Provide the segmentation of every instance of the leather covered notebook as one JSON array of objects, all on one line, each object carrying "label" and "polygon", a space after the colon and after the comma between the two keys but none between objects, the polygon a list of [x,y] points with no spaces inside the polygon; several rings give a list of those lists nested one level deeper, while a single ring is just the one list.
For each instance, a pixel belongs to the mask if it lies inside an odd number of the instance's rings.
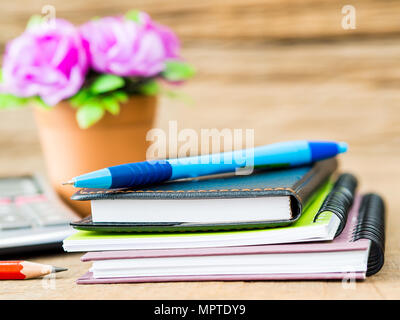
[{"label": "leather covered notebook", "polygon": [[[215,178],[178,181],[137,189],[80,189],[71,199],[81,201],[92,201],[92,216],[72,224],[74,228],[84,230],[110,232],[166,232],[189,231],[208,231],[263,228],[288,225],[298,220],[303,211],[317,191],[329,178],[337,168],[337,159],[328,159],[311,165],[286,169],[263,171],[258,171],[246,176],[238,175]],[[269,216],[279,211],[283,207],[282,211],[288,211],[287,216]],[[274,206],[272,202],[279,198],[285,199]],[[168,207],[173,218],[166,219]],[[252,206],[258,204],[259,212]],[[215,217],[215,221],[207,220]],[[264,206],[263,199],[267,200]],[[180,218],[171,221],[175,217]],[[238,218],[240,213],[242,218]],[[232,214],[237,208],[236,213]]]}]

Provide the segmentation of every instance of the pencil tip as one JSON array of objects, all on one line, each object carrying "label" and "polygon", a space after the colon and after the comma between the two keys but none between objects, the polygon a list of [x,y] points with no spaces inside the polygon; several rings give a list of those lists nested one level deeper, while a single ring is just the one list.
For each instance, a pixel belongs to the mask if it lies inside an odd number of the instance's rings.
[{"label": "pencil tip", "polygon": [[67,268],[57,267],[53,267],[52,272],[52,273],[63,272],[61,271],[65,271],[69,270]]},{"label": "pencil tip", "polygon": [[74,181],[72,180],[68,180],[70,181],[64,182],[63,181],[62,185],[74,185]]}]

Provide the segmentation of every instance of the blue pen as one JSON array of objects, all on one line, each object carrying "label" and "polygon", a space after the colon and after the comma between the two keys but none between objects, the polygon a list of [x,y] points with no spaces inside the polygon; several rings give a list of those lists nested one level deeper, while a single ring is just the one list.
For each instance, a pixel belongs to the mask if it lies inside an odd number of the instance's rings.
[{"label": "blue pen", "polygon": [[238,168],[249,167],[281,167],[304,165],[317,161],[333,157],[340,153],[346,152],[348,147],[346,143],[307,141],[288,141],[247,149],[221,153],[181,158],[162,160],[156,160],[125,164],[109,167],[78,176],[65,183],[76,187],[99,188],[115,188],[136,187],[158,183],[171,180],[230,172],[235,172]]}]

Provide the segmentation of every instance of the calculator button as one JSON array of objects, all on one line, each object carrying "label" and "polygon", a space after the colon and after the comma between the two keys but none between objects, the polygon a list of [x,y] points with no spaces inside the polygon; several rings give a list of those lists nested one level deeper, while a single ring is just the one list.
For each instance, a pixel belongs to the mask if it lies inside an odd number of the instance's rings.
[{"label": "calculator button", "polygon": [[1,215],[0,218],[0,230],[7,230],[18,229],[29,228],[32,226],[31,223],[22,217],[15,214],[8,214],[6,215]]},{"label": "calculator button", "polygon": [[[10,205],[0,205],[0,216],[2,215],[6,215],[11,213],[12,211],[12,206]],[[15,207],[14,208],[15,210]]]},{"label": "calculator button", "polygon": [[42,202],[33,202],[31,203],[27,203],[21,206],[20,208],[28,213],[30,217],[34,220],[37,225],[42,226],[51,226],[65,224],[69,224],[70,220],[65,215],[51,207],[48,203]]},{"label": "calculator button", "polygon": [[58,225],[69,224],[70,221],[64,217],[53,215],[48,215],[50,216],[42,217],[41,218],[41,223],[46,226],[51,226]]}]

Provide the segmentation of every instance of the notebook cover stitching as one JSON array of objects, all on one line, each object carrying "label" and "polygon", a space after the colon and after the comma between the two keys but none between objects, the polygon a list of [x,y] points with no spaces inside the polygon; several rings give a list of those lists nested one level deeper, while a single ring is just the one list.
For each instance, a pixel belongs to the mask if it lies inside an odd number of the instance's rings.
[{"label": "notebook cover stitching", "polygon": [[[241,189],[233,188],[235,189],[213,189],[205,190],[207,189],[193,190],[119,190],[118,193],[173,193],[206,192],[228,192],[259,191],[289,191],[295,193],[294,189],[287,187],[283,188],[282,186],[277,188],[257,188],[251,189],[247,188]],[[87,191],[83,189],[76,192],[83,195],[92,194],[100,194],[113,193],[116,191],[112,190]]]}]

